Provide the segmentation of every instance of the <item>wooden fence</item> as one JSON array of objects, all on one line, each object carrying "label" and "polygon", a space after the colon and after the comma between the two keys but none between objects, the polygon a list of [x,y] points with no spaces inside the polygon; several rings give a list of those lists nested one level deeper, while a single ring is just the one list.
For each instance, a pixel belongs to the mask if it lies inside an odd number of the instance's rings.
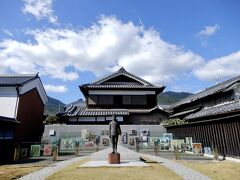
[{"label": "wooden fence", "polygon": [[167,132],[172,133],[173,133],[174,138],[180,138],[191,137],[193,138],[193,142],[197,142],[202,143],[202,147],[212,147],[210,148],[216,147],[221,155],[224,155],[232,157],[240,157],[240,117],[231,117],[233,118],[221,119],[223,120],[209,121],[205,122],[203,121],[198,123],[182,125],[174,126],[169,126],[165,128],[167,128]]}]

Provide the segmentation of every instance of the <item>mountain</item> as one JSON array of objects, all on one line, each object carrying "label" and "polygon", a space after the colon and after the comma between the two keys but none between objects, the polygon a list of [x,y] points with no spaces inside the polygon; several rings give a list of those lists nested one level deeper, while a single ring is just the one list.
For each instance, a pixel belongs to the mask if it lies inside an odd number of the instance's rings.
[{"label": "mountain", "polygon": [[192,93],[184,92],[180,92],[166,91],[168,92],[164,92],[159,95],[158,94],[157,100],[158,98],[158,103],[161,104],[169,105],[179,101],[191,95],[193,95]]},{"label": "mountain", "polygon": [[44,112],[45,115],[51,115],[56,114],[60,112],[64,112],[64,110],[65,104],[62,102],[54,98],[48,96],[48,101],[45,105]]}]

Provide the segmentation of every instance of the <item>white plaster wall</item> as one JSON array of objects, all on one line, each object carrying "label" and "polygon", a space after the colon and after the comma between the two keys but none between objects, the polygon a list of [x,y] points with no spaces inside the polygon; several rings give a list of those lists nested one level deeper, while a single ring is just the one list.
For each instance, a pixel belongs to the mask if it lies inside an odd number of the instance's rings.
[{"label": "white plaster wall", "polygon": [[0,90],[0,116],[8,117],[11,118],[15,118],[15,111],[17,103],[17,92],[15,87],[13,88],[12,86],[11,88],[7,87],[1,87]]}]

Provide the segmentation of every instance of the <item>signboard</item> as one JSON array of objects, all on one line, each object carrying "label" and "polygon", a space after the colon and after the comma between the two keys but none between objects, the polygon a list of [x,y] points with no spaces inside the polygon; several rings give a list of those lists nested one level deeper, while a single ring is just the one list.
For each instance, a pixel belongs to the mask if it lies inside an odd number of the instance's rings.
[{"label": "signboard", "polygon": [[75,142],[75,138],[62,138],[61,140],[60,147],[60,151],[74,151]]},{"label": "signboard", "polygon": [[43,155],[46,156],[51,156],[52,151],[52,147],[51,144],[46,144],[48,145],[44,145]]},{"label": "signboard", "polygon": [[187,137],[185,138],[186,144],[186,149],[187,151],[191,151],[192,153],[192,137]]},{"label": "signboard", "polygon": [[121,136],[121,140],[123,144],[127,144],[127,132],[122,132]]},{"label": "signboard", "polygon": [[173,140],[173,134],[171,133],[163,133],[163,137],[169,139],[169,140]]},{"label": "signboard", "polygon": [[202,153],[202,147],[201,143],[193,143],[192,145],[193,149],[193,153],[200,154]]},{"label": "signboard", "polygon": [[40,153],[41,145],[31,145],[31,149],[30,154],[31,157],[39,157],[40,155]]}]

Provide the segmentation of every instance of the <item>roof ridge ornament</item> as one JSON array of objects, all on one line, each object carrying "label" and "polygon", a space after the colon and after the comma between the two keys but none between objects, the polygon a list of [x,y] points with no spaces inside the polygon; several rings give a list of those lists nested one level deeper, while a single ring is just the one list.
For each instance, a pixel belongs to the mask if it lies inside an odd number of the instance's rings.
[{"label": "roof ridge ornament", "polygon": [[126,72],[125,68],[123,66],[117,71],[120,72]]}]

